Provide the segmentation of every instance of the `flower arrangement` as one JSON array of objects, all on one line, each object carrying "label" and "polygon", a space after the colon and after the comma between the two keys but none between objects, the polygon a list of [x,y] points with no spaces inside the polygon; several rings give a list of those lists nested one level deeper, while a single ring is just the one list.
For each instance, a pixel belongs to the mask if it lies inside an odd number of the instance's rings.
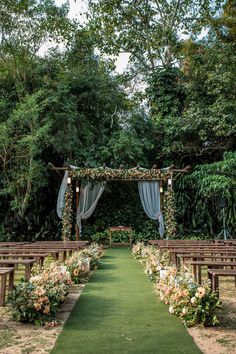
[{"label": "flower arrangement", "polygon": [[175,196],[174,191],[170,189],[169,190],[165,192],[164,199],[164,209],[165,225],[165,229],[166,237],[170,238],[174,238],[176,236],[176,232],[177,226],[175,217],[176,213]]},{"label": "flower arrangement", "polygon": [[134,244],[132,252],[135,258],[139,259],[140,262],[144,264],[144,273],[153,281],[155,281],[155,292],[159,299],[169,306],[169,312],[178,316],[181,318],[186,326],[193,326],[196,324],[200,323],[206,326],[215,326],[218,322],[216,311],[222,306],[217,294],[212,291],[207,281],[203,285],[199,286],[194,279],[193,275],[188,270],[178,269],[173,265],[170,264],[169,256],[167,252],[161,253],[155,248],[139,243],[135,245]]},{"label": "flower arrangement", "polygon": [[164,252],[160,253],[155,247],[151,246],[145,246],[142,242],[141,244],[140,242],[133,246],[132,251],[133,254],[135,258],[140,260],[140,262],[144,264],[145,270],[144,270],[146,275],[147,275],[150,280],[155,281],[159,276],[160,278],[160,271],[164,269],[165,266],[169,264],[169,256],[167,252]]},{"label": "flower arrangement", "polygon": [[63,212],[62,225],[62,238],[64,241],[72,239],[71,238],[72,225],[73,217],[73,210],[72,206],[73,194],[73,190],[71,185],[67,185],[67,189],[65,195],[65,204]]},{"label": "flower arrangement", "polygon": [[132,252],[133,256],[137,259],[142,259],[143,257],[143,251],[145,247],[144,243],[143,242],[139,242],[135,244],[134,244],[132,248]]},{"label": "flower arrangement", "polygon": [[75,252],[65,263],[65,264],[73,282],[77,284],[86,282],[88,280],[90,272],[90,259],[79,252]]},{"label": "flower arrangement", "polygon": [[72,175],[74,178],[78,178],[83,180],[96,181],[119,180],[156,180],[160,180],[167,181],[168,177],[170,176],[169,173],[165,173],[155,168],[151,169],[117,169],[95,168],[80,168],[72,171]]},{"label": "flower arrangement", "polygon": [[57,265],[56,263],[52,263],[49,267],[45,267],[41,272],[32,276],[28,282],[22,281],[17,285],[13,292],[9,295],[8,302],[14,320],[26,322],[32,322],[36,324],[44,324],[48,322],[51,322],[54,317],[59,304],[63,302],[67,294],[69,285],[71,284],[71,279],[69,274],[64,266]]},{"label": "flower arrangement", "polygon": [[101,263],[100,258],[101,258],[103,254],[103,247],[94,242],[88,247],[82,250],[80,253],[83,256],[89,258],[90,262],[90,269],[93,270],[98,268]]},{"label": "flower arrangement", "polygon": [[200,286],[196,283],[192,275],[184,270],[177,271],[176,267],[170,267],[156,285],[156,293],[163,302],[169,305],[169,312],[178,316],[181,318],[186,326],[193,326],[198,323],[201,323],[205,326],[213,326],[217,324],[218,320],[216,314],[216,310],[221,307],[221,303],[216,293],[211,291],[209,284],[209,281]]},{"label": "flower arrangement", "polygon": [[49,327],[56,325],[55,315],[59,305],[65,300],[69,287],[72,283],[72,279],[75,283],[87,281],[89,275],[91,262],[97,266],[103,253],[103,248],[94,242],[91,246],[77,253],[73,254],[71,258],[65,262],[67,264],[61,264],[54,262],[47,264],[42,268],[35,266],[33,270],[32,275],[28,282],[22,281],[18,284],[8,298],[8,304],[14,319],[18,321],[29,322],[42,325],[46,325]]}]

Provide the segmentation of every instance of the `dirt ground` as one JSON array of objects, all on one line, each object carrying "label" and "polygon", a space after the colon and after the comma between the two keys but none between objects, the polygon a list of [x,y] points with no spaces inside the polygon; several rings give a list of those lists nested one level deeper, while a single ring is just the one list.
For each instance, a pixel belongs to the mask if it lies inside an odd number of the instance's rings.
[{"label": "dirt ground", "polygon": [[[17,323],[11,320],[10,316],[6,308],[0,308],[0,354],[10,354],[49,353],[53,347],[57,337],[63,328],[63,323],[68,317],[75,303],[79,297],[83,289],[84,285],[73,285],[70,292],[60,309],[58,315],[58,319],[62,321],[61,325],[51,328],[45,328],[27,324]],[[236,354],[236,291],[232,282],[230,286],[231,291],[226,291],[223,286],[220,291],[223,304],[221,312],[219,315],[220,325],[212,328],[205,328],[201,326],[187,329],[196,343],[204,354]]]},{"label": "dirt ground", "polygon": [[49,353],[53,347],[57,338],[63,327],[63,324],[68,317],[73,307],[80,295],[85,285],[72,285],[69,294],[59,310],[57,318],[62,324],[55,327],[49,328],[42,327],[29,324],[19,323],[12,321],[9,313],[6,307],[4,308],[0,308],[0,354],[10,354]]}]

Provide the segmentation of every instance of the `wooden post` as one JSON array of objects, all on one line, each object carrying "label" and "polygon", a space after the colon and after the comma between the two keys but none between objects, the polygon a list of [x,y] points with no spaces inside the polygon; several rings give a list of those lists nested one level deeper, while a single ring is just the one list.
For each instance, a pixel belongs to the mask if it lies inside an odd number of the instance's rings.
[{"label": "wooden post", "polygon": [[[76,180],[76,214],[77,216],[77,212],[79,204],[79,199],[80,187],[79,182],[80,181]],[[80,236],[79,231],[79,226],[78,228],[77,219],[76,221],[76,241],[79,241]]]}]

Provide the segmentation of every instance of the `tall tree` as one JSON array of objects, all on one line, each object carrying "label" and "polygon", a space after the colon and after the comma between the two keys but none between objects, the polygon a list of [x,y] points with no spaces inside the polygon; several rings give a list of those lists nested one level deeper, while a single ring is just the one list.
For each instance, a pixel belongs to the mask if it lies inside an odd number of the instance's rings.
[{"label": "tall tree", "polygon": [[135,64],[137,69],[146,74],[154,71],[160,66],[168,67],[176,62],[178,58],[179,48],[182,35],[188,33],[189,36],[199,29],[199,24],[203,18],[215,12],[219,7],[222,1],[215,1],[214,4],[208,0],[201,1],[179,0],[169,1],[157,0],[137,0],[133,1],[123,0],[114,0],[110,1],[102,0],[89,0],[90,18],[90,25],[97,35],[97,44],[101,50],[108,54],[117,54],[121,52],[130,52],[130,61]]}]

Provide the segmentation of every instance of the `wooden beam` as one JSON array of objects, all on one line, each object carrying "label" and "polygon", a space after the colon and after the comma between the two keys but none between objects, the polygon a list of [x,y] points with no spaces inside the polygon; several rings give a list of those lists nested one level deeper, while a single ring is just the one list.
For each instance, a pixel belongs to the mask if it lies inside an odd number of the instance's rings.
[{"label": "wooden beam", "polygon": [[61,171],[72,170],[72,168],[68,165],[69,166],[60,167],[56,167],[51,163],[49,162],[48,164],[50,168],[57,171]]}]

